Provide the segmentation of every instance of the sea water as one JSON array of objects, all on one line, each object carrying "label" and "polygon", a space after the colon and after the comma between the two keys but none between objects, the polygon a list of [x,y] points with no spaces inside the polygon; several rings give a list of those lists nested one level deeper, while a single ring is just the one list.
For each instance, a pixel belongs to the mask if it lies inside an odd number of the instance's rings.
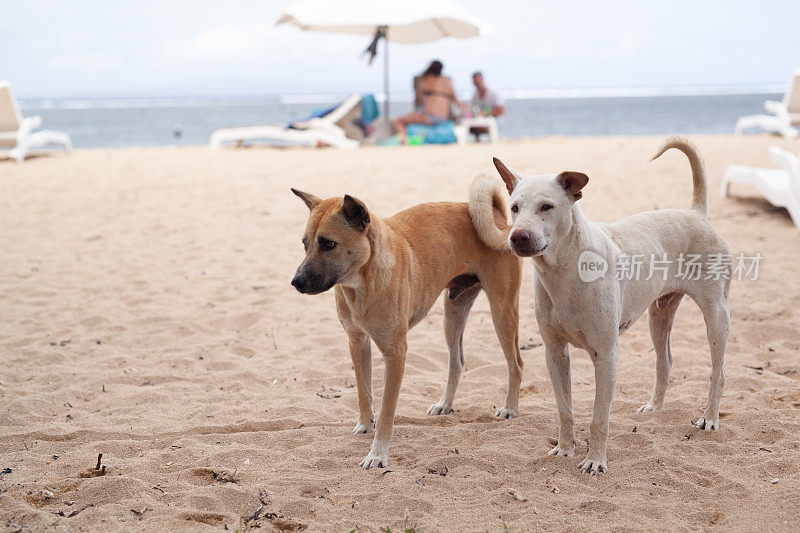
[{"label": "sea water", "polygon": [[[224,127],[272,124],[283,125],[309,116],[312,112],[333,106],[333,100],[315,102],[308,98],[263,97],[258,98],[55,100],[22,101],[24,116],[41,115],[43,128],[64,131],[70,135],[74,146],[78,148],[177,145],[194,145],[207,143],[213,130]],[[737,117],[762,112],[765,99],[781,99],[779,94],[729,94],[720,95],[643,96],[559,98],[518,98],[506,100],[506,115],[500,119],[500,136],[509,139],[553,135],[640,135],[732,133]],[[409,111],[412,105],[408,101],[391,103],[391,114],[395,116]]]}]

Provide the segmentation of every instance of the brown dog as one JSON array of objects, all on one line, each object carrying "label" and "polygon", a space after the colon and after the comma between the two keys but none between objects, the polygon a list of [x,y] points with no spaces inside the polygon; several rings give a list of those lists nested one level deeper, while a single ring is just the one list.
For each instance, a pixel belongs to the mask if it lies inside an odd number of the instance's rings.
[{"label": "brown dog", "polygon": [[388,466],[388,447],[405,364],[408,330],[424,317],[445,288],[450,289],[445,300],[444,325],[450,356],[447,384],[441,400],[429,408],[428,414],[450,414],[463,363],[462,341],[466,318],[481,288],[486,290],[496,331],[508,364],[509,382],[505,405],[494,415],[511,419],[517,414],[522,365],[518,342],[518,316],[521,260],[508,250],[505,241],[508,229],[503,189],[496,179],[482,175],[471,184],[469,204],[442,202],[417,205],[384,220],[374,217],[362,202],[350,196],[322,200],[310,194],[292,189],[311,210],[303,238],[306,254],[291,283],[302,294],[319,294],[334,286],[339,319],[348,336],[357,385],[360,416],[353,433],[367,433],[373,431],[371,338],[385,359],[385,387],[375,435],[369,454],[359,463],[364,469]]}]

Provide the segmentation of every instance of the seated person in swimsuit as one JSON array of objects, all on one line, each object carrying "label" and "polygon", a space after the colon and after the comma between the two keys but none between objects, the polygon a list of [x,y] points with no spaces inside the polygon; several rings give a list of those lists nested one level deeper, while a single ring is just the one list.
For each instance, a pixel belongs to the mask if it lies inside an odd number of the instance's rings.
[{"label": "seated person in swimsuit", "polygon": [[406,115],[396,118],[393,122],[402,143],[406,143],[406,125],[413,124],[437,125],[450,119],[450,102],[462,105],[455,94],[451,79],[441,74],[444,65],[439,61],[434,59],[422,75],[415,89],[417,101],[421,103],[416,110]]}]

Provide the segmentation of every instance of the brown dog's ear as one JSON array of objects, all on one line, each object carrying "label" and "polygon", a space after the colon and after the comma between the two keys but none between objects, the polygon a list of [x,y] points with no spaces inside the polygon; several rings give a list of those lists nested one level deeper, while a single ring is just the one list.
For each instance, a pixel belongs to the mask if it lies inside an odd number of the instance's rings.
[{"label": "brown dog's ear", "polygon": [[498,157],[493,157],[493,162],[496,168],[507,187],[509,194],[511,194],[518,183],[522,179],[519,174],[505,166],[505,165]]},{"label": "brown dog's ear", "polygon": [[355,228],[362,231],[365,230],[370,221],[370,215],[364,203],[357,199],[349,195],[344,195],[341,211],[348,223]]},{"label": "brown dog's ear", "polygon": [[293,188],[291,188],[291,191],[302,200],[307,206],[312,211],[322,200],[315,196],[309,193],[304,192]]},{"label": "brown dog's ear", "polygon": [[571,195],[575,201],[579,200],[582,196],[581,189],[586,186],[589,180],[588,176],[584,173],[573,171],[564,171],[557,175],[556,179],[570,196]]}]

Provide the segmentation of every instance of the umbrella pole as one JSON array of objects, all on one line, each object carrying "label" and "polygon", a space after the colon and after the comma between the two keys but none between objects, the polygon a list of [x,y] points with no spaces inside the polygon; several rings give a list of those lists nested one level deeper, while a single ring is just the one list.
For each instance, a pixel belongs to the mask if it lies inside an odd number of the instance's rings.
[{"label": "umbrella pole", "polygon": [[384,105],[384,116],[388,119],[390,119],[390,106],[389,83],[389,42],[388,35],[389,29],[387,26],[384,31],[384,38],[385,42],[384,49],[384,98],[385,98]]}]

